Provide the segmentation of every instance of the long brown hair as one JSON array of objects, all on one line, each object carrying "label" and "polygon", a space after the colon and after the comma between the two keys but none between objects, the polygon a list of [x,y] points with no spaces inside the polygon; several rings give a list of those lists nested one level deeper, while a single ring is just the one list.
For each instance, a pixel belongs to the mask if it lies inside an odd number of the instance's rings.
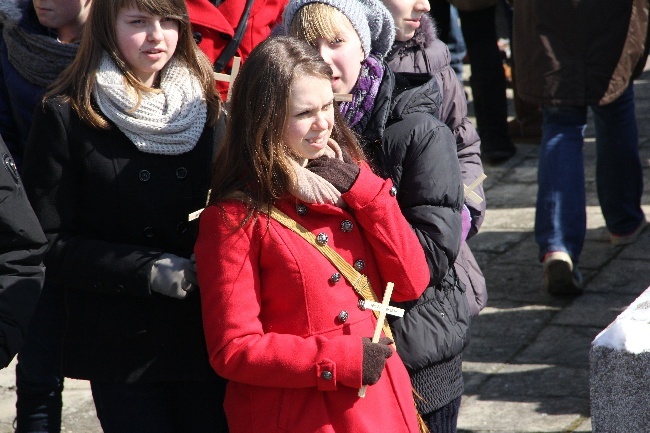
[{"label": "long brown hair", "polygon": [[[228,125],[222,148],[214,163],[209,204],[214,203],[238,190],[246,193],[256,205],[268,205],[287,193],[293,170],[289,163],[292,153],[282,140],[287,122],[291,84],[296,76],[314,76],[332,80],[332,70],[322,59],[317,50],[305,42],[292,37],[280,36],[267,39],[253,50],[234,81]],[[354,135],[335,106],[335,121],[331,137],[350,153],[353,159],[359,161],[363,159],[363,154]]]},{"label": "long brown hair", "polygon": [[98,128],[107,129],[110,125],[92,101],[92,92],[101,58],[104,51],[108,53],[122,72],[127,84],[134,89],[140,102],[143,92],[152,91],[139,81],[122,58],[117,45],[116,22],[118,12],[125,7],[134,7],[144,12],[177,20],[179,24],[179,39],[173,57],[185,63],[201,82],[208,107],[208,124],[213,125],[218,118],[221,106],[221,100],[215,88],[214,75],[210,62],[197,46],[192,36],[187,9],[184,0],[93,0],[88,19],[82,32],[79,50],[72,64],[64,70],[48,91],[43,100],[55,97],[68,101],[79,117],[89,124]]}]

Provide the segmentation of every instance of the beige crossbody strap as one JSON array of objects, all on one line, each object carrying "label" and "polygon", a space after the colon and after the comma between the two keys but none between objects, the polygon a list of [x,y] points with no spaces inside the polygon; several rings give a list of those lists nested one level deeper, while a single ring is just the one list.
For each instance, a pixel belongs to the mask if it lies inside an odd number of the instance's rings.
[{"label": "beige crossbody strap", "polygon": [[[364,299],[376,302],[381,302],[372,288],[370,283],[366,276],[360,273],[351,265],[340,256],[337,252],[327,245],[322,245],[318,243],[316,236],[293,219],[275,207],[271,207],[270,216],[284,226],[296,233],[320,251],[340,272],[352,285],[356,293]],[[387,322],[385,320],[382,325],[385,335],[392,339],[392,333]],[[372,311],[378,319],[379,311]]]}]

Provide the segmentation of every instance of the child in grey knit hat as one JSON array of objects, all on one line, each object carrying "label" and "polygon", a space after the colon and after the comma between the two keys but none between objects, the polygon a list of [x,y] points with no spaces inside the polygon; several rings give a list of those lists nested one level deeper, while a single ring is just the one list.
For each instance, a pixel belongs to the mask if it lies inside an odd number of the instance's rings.
[{"label": "child in grey knit hat", "polygon": [[[401,304],[407,310],[404,317],[391,322],[397,350],[410,375],[411,383],[420,398],[415,399],[422,421],[433,431],[455,432],[459,405],[463,390],[462,371],[462,352],[469,340],[470,313],[467,299],[453,266],[467,231],[463,231],[463,185],[455,138],[450,129],[440,121],[440,90],[436,80],[425,74],[398,74],[391,71],[384,59],[395,38],[394,20],[387,8],[379,0],[290,0],[285,10],[283,28],[290,35],[305,40],[319,50],[321,56],[332,69],[332,87],[335,93],[351,93],[353,100],[340,103],[339,109],[353,130],[362,137],[365,151],[379,172],[393,179],[402,212],[418,235],[429,264],[430,278],[429,287],[417,302],[418,308]],[[442,316],[435,312],[443,310],[455,312]]]}]

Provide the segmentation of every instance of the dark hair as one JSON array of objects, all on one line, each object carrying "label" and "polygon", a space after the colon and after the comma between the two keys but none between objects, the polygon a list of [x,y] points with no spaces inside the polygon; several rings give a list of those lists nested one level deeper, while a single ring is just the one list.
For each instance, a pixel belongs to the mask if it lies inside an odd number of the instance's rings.
[{"label": "dark hair", "polygon": [[[332,76],[331,68],[323,61],[317,50],[304,41],[288,36],[270,37],[257,46],[250,54],[233,83],[233,88],[228,125],[222,148],[214,163],[209,204],[215,203],[239,190],[246,193],[252,200],[254,206],[271,205],[273,201],[287,193],[293,171],[289,162],[293,155],[283,141],[287,121],[291,84],[296,76],[316,76],[331,80]],[[335,119],[331,137],[350,153],[353,159],[359,161],[364,157],[355,136],[339,112],[338,107],[334,107]]]},{"label": "dark hair", "polygon": [[133,7],[148,13],[174,19],[179,22],[179,39],[173,57],[184,63],[201,82],[208,107],[208,124],[215,124],[221,107],[221,101],[215,87],[212,65],[205,55],[197,46],[193,39],[187,9],[184,0],[94,0],[91,5],[88,19],[84,26],[78,52],[72,64],[62,72],[44,97],[44,101],[51,97],[59,97],[69,102],[79,117],[92,126],[106,129],[110,125],[92,101],[92,92],[103,51],[108,53],[124,75],[127,84],[134,89],[137,94],[139,103],[143,91],[151,91],[138,80],[121,57],[117,44],[116,25],[117,15],[122,8]]}]

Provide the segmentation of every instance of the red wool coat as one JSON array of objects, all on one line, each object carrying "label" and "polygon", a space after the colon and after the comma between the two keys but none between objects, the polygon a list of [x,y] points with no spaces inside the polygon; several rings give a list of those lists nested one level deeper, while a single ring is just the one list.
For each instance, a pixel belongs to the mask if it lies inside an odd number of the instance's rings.
[{"label": "red wool coat", "polygon": [[[232,38],[245,8],[246,0],[226,0],[217,7],[209,0],[186,0],[190,20],[193,32],[200,48],[208,57],[213,64]],[[251,7],[247,27],[240,45],[235,55],[245,60],[254,47],[268,37],[273,27],[281,22],[282,14],[288,0],[256,0]],[[216,82],[224,100],[227,92],[227,84],[223,82]]]},{"label": "red wool coat", "polygon": [[[397,354],[390,357],[378,383],[368,387],[365,399],[356,395],[361,385],[363,352],[361,337],[372,337],[376,321],[372,311],[358,308],[358,297],[345,279],[333,282],[330,277],[338,271],[321,253],[296,234],[265,215],[240,227],[247,210],[240,201],[226,201],[203,210],[195,251],[203,312],[204,327],[211,364],[217,373],[230,380],[226,393],[225,408],[231,433],[270,432],[322,433],[345,432],[365,432],[418,433],[418,428],[409,376]],[[392,183],[375,176],[364,164],[352,189],[343,196],[349,207],[345,210],[331,205],[305,204],[293,197],[282,200],[276,206],[316,235],[324,232],[329,238],[328,244],[351,264],[360,259],[366,264],[362,269],[381,298],[387,281],[394,282],[393,300],[398,301],[417,299],[427,286],[429,274],[422,248],[390,192]]]}]

